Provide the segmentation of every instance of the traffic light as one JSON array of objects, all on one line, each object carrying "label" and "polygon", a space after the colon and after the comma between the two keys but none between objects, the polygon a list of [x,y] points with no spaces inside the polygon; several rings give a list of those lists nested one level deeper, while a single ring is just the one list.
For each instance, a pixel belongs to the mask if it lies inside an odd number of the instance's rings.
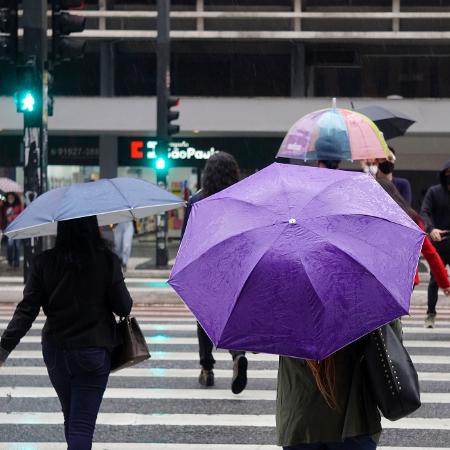
[{"label": "traffic light", "polygon": [[180,130],[180,126],[177,124],[173,124],[171,123],[179,118],[179,111],[172,110],[173,107],[178,107],[180,102],[179,97],[168,96],[167,101],[167,133],[169,140],[172,135],[178,133]]},{"label": "traffic light", "polygon": [[156,170],[160,170],[161,171],[166,169],[166,160],[162,157],[158,157],[155,164]]},{"label": "traffic light", "polygon": [[17,58],[18,36],[18,0],[0,0],[0,59],[5,59],[15,63]]},{"label": "traffic light", "polygon": [[83,40],[67,38],[71,33],[84,31],[86,19],[80,16],[69,14],[66,10],[76,8],[84,8],[84,0],[52,0],[52,59],[55,64],[64,61],[83,57],[86,42]]},{"label": "traffic light", "polygon": [[40,117],[41,111],[42,92],[41,91],[41,81],[38,72],[35,60],[30,59],[26,64],[17,66],[17,86],[14,98],[15,98],[16,108],[17,112],[24,114],[29,124],[34,126],[38,126],[43,117]]}]

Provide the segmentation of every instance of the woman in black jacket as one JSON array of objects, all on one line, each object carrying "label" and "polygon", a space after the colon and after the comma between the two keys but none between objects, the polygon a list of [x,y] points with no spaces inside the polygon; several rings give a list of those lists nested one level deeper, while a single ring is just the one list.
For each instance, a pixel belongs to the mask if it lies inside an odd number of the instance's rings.
[{"label": "woman in black jacket", "polygon": [[91,450],[96,419],[107,383],[110,371],[112,348],[117,345],[114,313],[121,316],[129,315],[132,305],[132,300],[125,284],[119,260],[101,237],[98,226],[97,217],[89,217],[59,222],[55,247],[38,255],[33,261],[24,290],[24,295],[0,341],[0,366],[31,327],[41,308],[47,317],[42,332],[42,343],[43,355],[50,379],[58,395],[64,416],[65,435],[69,450]]}]

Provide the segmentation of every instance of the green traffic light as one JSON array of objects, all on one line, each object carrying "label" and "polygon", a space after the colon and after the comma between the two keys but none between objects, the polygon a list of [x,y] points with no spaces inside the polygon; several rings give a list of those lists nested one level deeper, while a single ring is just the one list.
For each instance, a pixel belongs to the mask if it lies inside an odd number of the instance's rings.
[{"label": "green traffic light", "polygon": [[164,158],[160,157],[156,159],[156,169],[159,170],[164,170],[166,167],[166,162]]},{"label": "green traffic light", "polygon": [[20,105],[20,110],[24,112],[32,112],[34,111],[35,103],[36,103],[35,99],[33,95],[30,91],[28,91],[24,93],[24,95],[19,99]]}]

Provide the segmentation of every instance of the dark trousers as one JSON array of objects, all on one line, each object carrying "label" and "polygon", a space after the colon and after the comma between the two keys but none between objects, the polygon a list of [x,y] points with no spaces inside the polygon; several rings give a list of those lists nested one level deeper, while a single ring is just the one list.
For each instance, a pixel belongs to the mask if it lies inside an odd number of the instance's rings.
[{"label": "dark trousers", "polygon": [[[199,345],[200,364],[202,368],[208,370],[212,370],[215,364],[215,360],[212,354],[213,344],[199,323],[197,323],[197,333]],[[230,350],[233,360],[239,355],[243,355],[246,353],[243,351],[238,351]]]},{"label": "dark trousers", "polygon": [[[438,298],[439,287],[432,273],[431,272],[428,288],[428,306],[427,313],[436,314],[436,306]],[[438,248],[438,252],[445,265],[450,265],[450,251],[441,251],[440,252]]]},{"label": "dark trousers", "polygon": [[18,241],[8,238],[7,245],[7,259],[9,266],[14,267],[19,267],[20,258],[20,254],[19,245]]},{"label": "dark trousers", "polygon": [[330,443],[322,443],[302,444],[294,446],[284,447],[283,446],[283,450],[374,450],[377,448],[377,444],[368,436],[360,436],[346,439],[344,442]]},{"label": "dark trousers", "polygon": [[64,428],[66,441],[68,445],[68,450],[91,450],[96,420],[110,372],[111,361],[109,352],[102,348],[95,347],[75,350],[62,350],[43,344],[43,351],[44,361],[46,365],[51,382],[59,398],[64,418]]}]

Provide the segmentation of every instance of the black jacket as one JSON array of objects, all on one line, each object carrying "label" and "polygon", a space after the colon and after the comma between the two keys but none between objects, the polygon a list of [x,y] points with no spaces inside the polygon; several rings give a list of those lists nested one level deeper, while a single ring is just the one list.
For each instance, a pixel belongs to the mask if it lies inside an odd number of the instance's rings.
[{"label": "black jacket", "polygon": [[123,317],[131,312],[132,300],[125,284],[119,260],[110,250],[98,250],[90,262],[80,268],[66,268],[58,261],[55,250],[49,250],[38,255],[33,262],[24,291],[23,300],[18,304],[12,319],[2,336],[0,344],[0,360],[4,360],[28,331],[42,308],[47,318],[42,331],[42,341],[63,349],[94,347],[104,347],[110,351],[118,343],[115,331],[115,319],[113,313]]},{"label": "black jacket", "polygon": [[193,204],[203,199],[204,199],[204,194],[203,196],[202,189],[195,194],[191,197],[187,205],[187,207],[185,213],[183,224],[181,232],[181,239],[183,238],[188,221]]},{"label": "black jacket", "polygon": [[[440,184],[430,187],[427,192],[423,201],[421,212],[426,227],[426,231],[429,232],[434,228],[445,230],[450,230],[450,192],[446,183],[445,172],[450,166],[450,159],[444,166],[440,174]],[[435,243],[436,247],[445,251],[450,251],[450,236],[444,239],[441,243]]]}]

